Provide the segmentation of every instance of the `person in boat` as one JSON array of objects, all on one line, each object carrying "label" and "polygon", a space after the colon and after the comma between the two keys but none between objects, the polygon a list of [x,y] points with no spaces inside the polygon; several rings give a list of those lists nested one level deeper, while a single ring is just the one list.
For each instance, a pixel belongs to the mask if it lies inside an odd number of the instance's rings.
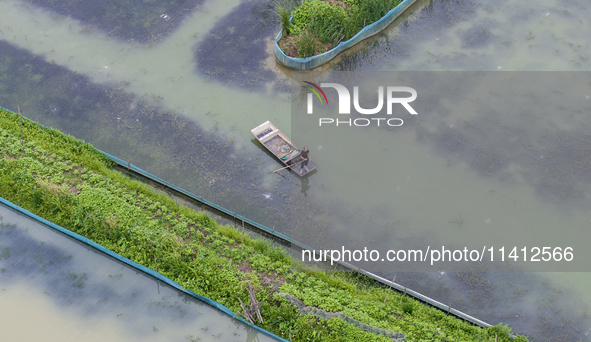
[{"label": "person in boat", "polygon": [[305,160],[301,162],[301,167],[300,174],[304,174],[303,173],[305,169],[305,172],[309,172],[308,171],[307,165],[310,160],[310,153],[307,147],[304,147],[302,151],[300,152],[300,156]]}]

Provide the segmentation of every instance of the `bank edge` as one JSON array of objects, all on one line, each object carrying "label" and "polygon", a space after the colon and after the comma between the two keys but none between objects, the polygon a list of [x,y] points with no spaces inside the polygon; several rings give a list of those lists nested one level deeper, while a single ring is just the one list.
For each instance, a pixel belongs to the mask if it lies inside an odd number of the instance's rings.
[{"label": "bank edge", "polygon": [[[82,236],[50,222],[1,197],[0,202],[19,212],[80,241],[143,272],[160,280],[181,291],[218,309],[226,314],[267,335],[282,341],[288,341],[245,320],[223,305],[215,301],[188,290],[183,289],[181,285],[140,264],[134,262],[113,252]],[[316,254],[320,253],[311,248],[269,228],[204,199],[165,181],[123,160],[94,147],[91,148],[95,150],[117,164],[139,175],[147,178],[178,193],[188,197],[237,220],[241,220],[260,231],[272,236],[276,239],[304,250],[309,250]],[[384,285],[395,289],[457,318],[483,328],[491,327],[493,326],[478,319],[412,290],[357,267],[341,261],[335,261],[334,263],[366,276]],[[0,106],[1,109],[41,128],[47,130],[51,129],[12,111]],[[60,133],[81,145],[82,141],[60,132]]]}]

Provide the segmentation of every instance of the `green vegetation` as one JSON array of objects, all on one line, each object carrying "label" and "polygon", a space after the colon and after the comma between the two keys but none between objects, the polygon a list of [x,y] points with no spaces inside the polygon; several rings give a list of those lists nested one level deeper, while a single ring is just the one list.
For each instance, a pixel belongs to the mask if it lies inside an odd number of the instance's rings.
[{"label": "green vegetation", "polygon": [[291,34],[290,33],[291,22],[290,21],[290,12],[286,7],[282,6],[281,6],[277,8],[277,13],[280,18],[281,23],[283,32],[287,35]]},{"label": "green vegetation", "polygon": [[383,17],[392,9],[402,2],[401,0],[305,0],[302,4],[292,11],[293,18],[291,22],[284,20],[289,17],[287,7],[280,7],[278,11],[281,20],[283,32],[279,45],[288,56],[304,58],[303,56],[310,57],[310,41],[314,41],[314,55],[323,53],[337,46],[340,42],[349,40],[365,27],[377,21]]},{"label": "green vegetation", "polygon": [[402,300],[402,310],[405,314],[412,315],[414,311],[414,303],[404,298],[404,300]]},{"label": "green vegetation", "polygon": [[528,341],[525,337],[510,338],[510,329],[501,325],[487,329],[475,327],[392,291],[383,305],[388,291],[378,286],[369,278],[353,273],[321,273],[302,266],[295,270],[297,262],[281,249],[273,247],[267,242],[245,236],[242,244],[242,232],[231,227],[218,224],[208,216],[178,204],[172,199],[139,182],[133,180],[112,168],[112,162],[90,145],[54,130],[44,128],[28,120],[22,120],[23,141],[17,115],[0,109],[0,195],[18,205],[65,228],[82,235],[123,256],[152,269],[156,269],[156,260],[158,272],[190,290],[219,302],[236,312],[241,311],[238,298],[248,304],[247,282],[251,282],[256,292],[264,322],[261,327],[293,341],[391,341],[387,337],[364,331],[339,318],[324,319],[311,315],[302,315],[287,299],[274,295],[277,290],[291,294],[306,305],[332,312],[343,312],[353,319],[378,328],[403,332],[409,341],[491,341],[498,334],[498,341]]},{"label": "green vegetation", "polygon": [[299,58],[304,58],[309,57],[314,55],[316,50],[316,42],[311,34],[306,29],[299,35],[299,39],[295,42]]}]

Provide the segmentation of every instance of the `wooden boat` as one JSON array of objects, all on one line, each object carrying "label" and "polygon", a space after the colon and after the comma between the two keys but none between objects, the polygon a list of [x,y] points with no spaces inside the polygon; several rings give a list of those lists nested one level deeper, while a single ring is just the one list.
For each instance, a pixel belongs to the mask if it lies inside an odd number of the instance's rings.
[{"label": "wooden boat", "polygon": [[282,162],[286,166],[294,171],[298,176],[304,176],[317,168],[316,164],[312,161],[308,162],[307,167],[308,171],[302,170],[300,161],[303,159],[300,155],[301,150],[294,145],[288,137],[284,134],[274,125],[269,121],[267,121],[262,124],[251,130],[251,131],[258,141]]}]

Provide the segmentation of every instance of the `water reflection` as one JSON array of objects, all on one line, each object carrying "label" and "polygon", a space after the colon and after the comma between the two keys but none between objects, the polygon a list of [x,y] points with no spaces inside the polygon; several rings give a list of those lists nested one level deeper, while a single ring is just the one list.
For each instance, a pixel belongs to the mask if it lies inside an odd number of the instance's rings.
[{"label": "water reflection", "polygon": [[83,33],[95,30],[101,30],[111,36],[132,42],[147,43],[154,43],[160,41],[176,27],[182,23],[184,18],[199,6],[203,0],[192,0],[180,2],[176,1],[65,1],[32,0],[30,4],[49,10],[61,18],[71,17],[81,21],[84,26],[79,33]]},{"label": "water reflection", "polygon": [[304,177],[302,178],[301,179],[301,183],[300,188],[301,186],[301,190],[300,192],[304,194],[305,197],[307,197],[307,192],[310,188],[311,190],[311,186],[309,186],[309,181],[308,177]]},{"label": "water reflection", "polygon": [[590,70],[591,64],[588,58],[591,51],[586,38],[591,32],[591,28],[584,18],[589,11],[588,4],[578,1],[562,1],[546,0],[532,4],[515,1],[498,2],[489,0],[477,1],[468,0],[448,1],[435,1],[416,4],[424,8],[405,18],[401,18],[387,30],[348,51],[341,61],[335,61],[335,70],[351,71],[368,70],[535,70]]},{"label": "water reflection", "polygon": [[[263,335],[209,306],[92,249],[22,216],[0,205],[0,302],[3,308],[0,318],[3,338],[12,341],[29,341],[41,338],[48,341],[63,341],[65,337],[75,340],[143,341],[147,339],[155,341],[197,341],[201,340],[238,341],[272,341],[272,339]],[[35,329],[30,329],[31,319],[35,321]]]},{"label": "water reflection", "polygon": [[251,90],[259,90],[268,87],[276,88],[280,86],[286,87],[288,80],[282,79],[281,85],[276,83],[278,75],[270,70],[267,64],[269,46],[274,47],[274,42],[272,38],[277,32],[279,21],[274,10],[274,0],[258,1],[251,0],[243,2],[224,17],[220,19],[203,40],[197,45],[195,54],[196,66],[201,74],[231,87],[239,87]]},{"label": "water reflection", "polygon": [[[250,129],[269,119],[288,133],[290,122],[282,74],[292,76],[291,72],[275,64],[268,42],[275,34],[267,24],[257,31],[258,19],[267,15],[267,8],[234,26],[259,38],[251,44],[235,30],[236,44],[227,57],[224,49],[215,48],[217,58],[195,62],[195,49],[221,41],[211,34],[231,33],[223,22],[248,14],[250,1],[241,6],[238,1],[206,2],[162,42],[148,49],[109,40],[105,32],[80,32],[86,26],[70,18],[52,18],[50,12],[25,8],[22,2],[7,0],[0,2],[2,13],[12,13],[1,21],[2,105],[11,108],[29,106],[26,115],[86,140],[168,180],[262,223],[289,231],[290,216],[268,215],[264,207],[274,206],[268,211],[290,213],[300,208],[315,219],[298,216],[298,223],[321,237],[338,230],[345,239],[360,240],[373,230],[372,240],[397,238],[418,245],[426,227],[441,227],[443,235],[464,236],[471,227],[518,226],[531,224],[548,233],[574,224],[583,228],[590,218],[580,211],[588,186],[586,131],[575,119],[585,113],[573,113],[574,119],[545,118],[548,125],[557,127],[544,132],[533,114],[516,127],[517,118],[501,115],[497,121],[468,115],[469,111],[408,129],[388,132],[396,137],[395,145],[383,148],[401,160],[381,176],[397,182],[394,193],[380,206],[366,208],[357,204],[372,196],[372,187],[357,186],[356,180],[342,171],[348,164],[320,150],[314,154],[322,170],[301,182],[269,172],[282,166],[250,143]],[[328,79],[332,70],[590,70],[588,4],[582,1],[544,0],[533,3],[514,1],[458,1],[421,1],[384,32],[356,46],[322,70]],[[524,310],[544,306],[544,315],[553,317],[556,324],[561,316],[578,318],[591,297],[588,274],[497,277],[499,287],[512,288],[509,282],[532,295],[531,299],[511,304],[500,299],[515,293],[500,293],[494,302],[479,302],[476,295],[464,299],[475,278],[442,273],[431,275],[410,275],[400,280],[443,301],[464,301],[466,311],[487,320],[508,322],[549,340],[546,321],[520,326],[519,319],[537,316]],[[192,71],[206,70],[227,80],[236,71],[236,80],[259,80],[251,87],[238,82],[210,82],[209,77]],[[540,304],[549,293],[542,291],[547,281],[564,293],[551,304]],[[236,68],[242,64],[250,68],[244,77]],[[361,158],[372,158],[361,145]],[[510,138],[525,137],[527,146]],[[60,77],[51,64],[63,67]],[[349,210],[334,210],[344,202]],[[552,313],[550,306],[567,309]],[[578,295],[580,307],[570,301]],[[550,203],[540,207],[540,198]],[[462,194],[446,198],[440,194]],[[339,191],[342,183],[351,187]],[[570,209],[578,213],[569,218]],[[552,217],[553,210],[562,212]]]}]

